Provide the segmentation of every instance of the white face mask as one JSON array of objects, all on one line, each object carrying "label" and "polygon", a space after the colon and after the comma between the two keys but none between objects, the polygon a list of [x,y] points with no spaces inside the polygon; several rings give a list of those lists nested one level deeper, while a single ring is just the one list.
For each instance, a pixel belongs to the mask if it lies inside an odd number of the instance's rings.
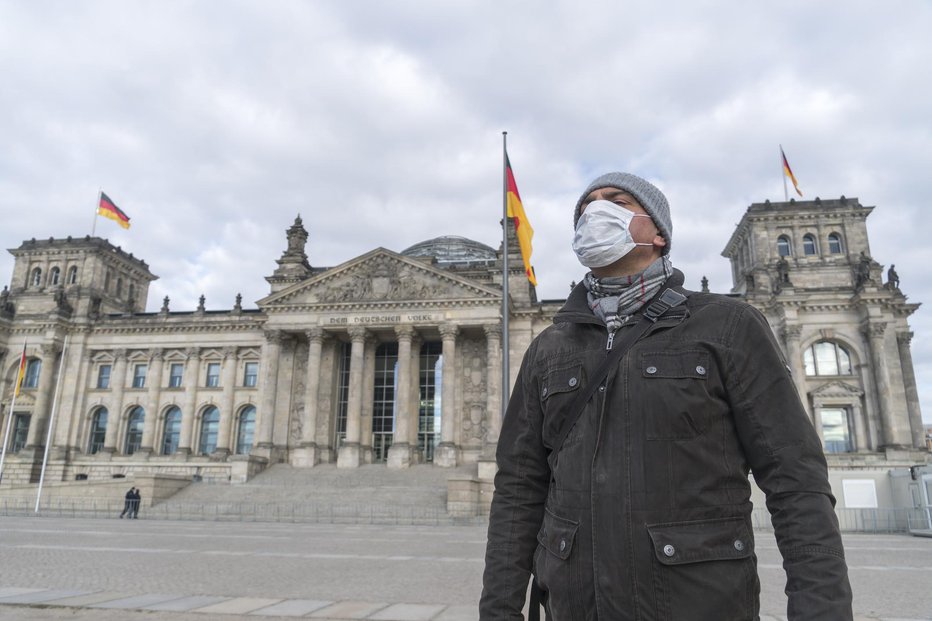
[{"label": "white face mask", "polygon": [[637,246],[652,246],[652,243],[638,243],[633,240],[630,230],[631,221],[636,217],[651,217],[646,214],[637,214],[608,200],[597,200],[588,204],[577,223],[573,244],[573,249],[582,265],[590,268],[607,266],[628,254]]}]

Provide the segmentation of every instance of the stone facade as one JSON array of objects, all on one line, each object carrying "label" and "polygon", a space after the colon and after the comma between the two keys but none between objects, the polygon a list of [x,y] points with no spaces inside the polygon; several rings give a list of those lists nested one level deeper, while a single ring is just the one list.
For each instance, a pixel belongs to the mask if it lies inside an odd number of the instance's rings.
[{"label": "stone facade", "polygon": [[[145,473],[242,482],[273,462],[308,468],[325,461],[349,468],[381,460],[394,469],[428,461],[447,467],[487,460],[494,454],[501,413],[501,252],[464,238],[447,237],[425,242],[399,253],[380,248],[332,268],[312,268],[305,253],[307,233],[299,217],[287,232],[287,246],[269,278],[270,292],[254,310],[242,310],[240,297],[230,311],[205,311],[203,297],[195,311],[174,312],[167,297],[158,313],[143,313],[149,283],[156,278],[145,264],[99,238],[29,241],[11,251],[16,258],[12,282],[0,301],[0,430],[10,427],[2,485],[36,481],[48,437],[51,442],[47,474],[48,480],[100,480]],[[530,339],[546,326],[559,304],[539,304],[525,278],[519,254],[510,257],[512,378]],[[13,405],[13,388],[24,340],[31,371]]]},{"label": "stone facade", "polygon": [[912,333],[906,320],[920,305],[907,302],[892,264],[884,280],[883,267],[872,258],[865,221],[874,208],[862,205],[855,197],[831,200],[753,203],[746,211],[722,254],[732,262],[734,295],[741,296],[765,314],[783,350],[805,406],[825,446],[831,465],[846,467],[924,463],[928,457],[910,348]]},{"label": "stone facade", "polygon": [[[0,433],[8,430],[2,486],[36,481],[46,445],[50,440],[48,481],[103,480],[130,475],[163,475],[243,482],[274,462],[306,467],[329,462],[346,469],[377,461],[395,469],[429,461],[440,467],[479,463],[477,480],[456,483],[467,504],[487,505],[502,410],[502,252],[464,238],[444,237],[420,243],[400,253],[380,248],[332,268],[311,267],[304,249],[309,236],[299,217],[286,232],[286,246],[257,309],[243,310],[240,297],[229,311],[206,311],[203,298],[195,311],[173,312],[166,297],[159,312],[142,312],[153,276],[146,263],[98,238],[28,241],[12,251],[16,259],[12,281],[0,296]],[[893,272],[884,284],[881,266],[870,257],[865,221],[873,208],[845,199],[753,204],[749,207],[722,254],[733,262],[733,295],[745,298],[767,316],[782,347],[805,404],[835,469],[880,468],[927,461],[928,454],[910,352],[909,316],[919,305],[907,301]],[[509,279],[509,376],[512,382],[530,341],[549,324],[563,301],[540,302],[526,279],[512,227]],[[24,388],[13,403],[13,388],[24,341],[29,364]]]}]

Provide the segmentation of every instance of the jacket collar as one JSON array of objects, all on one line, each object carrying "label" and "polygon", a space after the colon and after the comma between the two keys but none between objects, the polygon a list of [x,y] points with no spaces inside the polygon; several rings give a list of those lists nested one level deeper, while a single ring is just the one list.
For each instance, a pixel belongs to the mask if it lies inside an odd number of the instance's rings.
[{"label": "jacket collar", "polygon": [[[572,290],[564,305],[556,314],[553,319],[554,323],[591,323],[599,325],[604,325],[594,314],[588,304],[587,291],[583,282],[579,282]],[[685,278],[683,273],[674,267],[673,273],[664,283],[654,297],[646,303],[645,307],[668,288],[673,288],[681,291]]]}]

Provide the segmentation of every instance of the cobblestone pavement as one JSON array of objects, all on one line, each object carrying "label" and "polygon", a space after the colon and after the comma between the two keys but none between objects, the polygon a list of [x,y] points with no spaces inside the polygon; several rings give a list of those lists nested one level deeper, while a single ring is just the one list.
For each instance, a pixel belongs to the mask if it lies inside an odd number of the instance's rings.
[{"label": "cobblestone pavement", "polygon": [[[391,526],[194,522],[142,520],[92,520],[49,518],[0,518],[0,621],[56,619],[111,621],[121,620],[224,621],[289,618],[458,621],[477,619],[476,602],[480,593],[485,526]],[[932,620],[932,540],[901,535],[845,535],[845,539],[858,619]],[[775,543],[769,533],[758,533],[757,551],[762,582],[761,602],[764,620],[785,619],[784,577]]]}]

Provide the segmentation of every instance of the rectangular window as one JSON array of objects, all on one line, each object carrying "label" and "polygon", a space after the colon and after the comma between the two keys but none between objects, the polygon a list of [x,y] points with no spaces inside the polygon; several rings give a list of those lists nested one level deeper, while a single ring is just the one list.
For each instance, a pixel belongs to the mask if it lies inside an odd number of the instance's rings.
[{"label": "rectangular window", "polygon": [[208,363],[207,368],[206,387],[218,387],[220,382],[220,363]]},{"label": "rectangular window", "polygon": [[345,439],[346,431],[348,407],[349,384],[351,353],[351,344],[345,342],[341,344],[340,357],[338,376],[338,391],[335,426],[334,448],[339,448]]},{"label": "rectangular window", "polygon": [[246,387],[257,387],[258,371],[258,362],[246,362],[245,365],[244,378],[243,385]]},{"label": "rectangular window", "polygon": [[169,388],[178,388],[182,386],[183,380],[184,365],[181,363],[173,363],[170,365],[169,384]]},{"label": "rectangular window", "polygon": [[847,408],[821,408],[820,411],[824,445],[826,453],[841,453],[853,451]]},{"label": "rectangular window", "polygon": [[398,345],[394,342],[380,344],[376,351],[372,423],[372,444],[375,462],[386,462],[388,452],[393,440],[397,385],[396,380],[396,373],[398,361]]},{"label": "rectangular window", "polygon": [[41,370],[41,360],[37,359],[32,359],[27,362],[27,365],[24,378],[22,384],[22,388],[27,389],[34,389],[38,387],[38,381]]},{"label": "rectangular window", "polygon": [[107,364],[101,364],[98,368],[97,389],[108,389],[110,385],[111,365]]},{"label": "rectangular window", "polygon": [[30,420],[30,415],[26,414],[16,414],[14,418],[13,430],[10,448],[10,453],[16,453],[23,449],[26,445]]},{"label": "rectangular window", "polygon": [[436,445],[440,436],[441,424],[442,368],[442,343],[431,341],[422,344],[420,352],[419,373],[418,449],[423,453],[425,461],[432,462]]},{"label": "rectangular window", "polygon": [[144,388],[146,379],[147,369],[148,368],[146,364],[138,364],[134,366],[134,371],[133,380],[132,384],[133,388]]}]

